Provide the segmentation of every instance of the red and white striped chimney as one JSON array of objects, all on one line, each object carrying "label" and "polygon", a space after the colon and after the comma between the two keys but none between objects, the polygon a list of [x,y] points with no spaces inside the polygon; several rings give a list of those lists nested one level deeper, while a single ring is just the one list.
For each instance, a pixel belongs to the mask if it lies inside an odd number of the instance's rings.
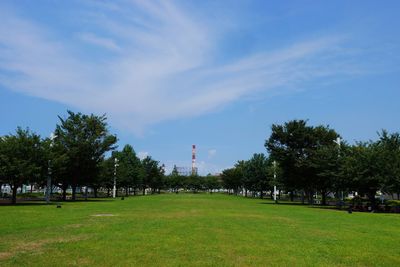
[{"label": "red and white striped chimney", "polygon": [[192,145],[192,175],[195,175],[196,173],[196,145]]}]

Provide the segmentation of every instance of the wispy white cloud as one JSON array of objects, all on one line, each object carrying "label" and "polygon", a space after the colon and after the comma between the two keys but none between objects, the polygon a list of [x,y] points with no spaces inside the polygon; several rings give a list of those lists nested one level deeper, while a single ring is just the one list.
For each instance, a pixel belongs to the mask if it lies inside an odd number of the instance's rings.
[{"label": "wispy white cloud", "polygon": [[83,41],[118,53],[91,55],[91,49],[81,48],[74,37],[63,41],[54,38],[52,25],[42,25],[9,12],[1,11],[0,40],[0,83],[13,90],[67,104],[89,112],[107,113],[114,125],[141,134],[146,127],[163,121],[202,115],[244,97],[263,91],[269,91],[322,77],[340,74],[354,74],[356,68],[340,59],[342,37],[334,36],[313,38],[271,51],[266,51],[245,55],[240,58],[230,58],[230,62],[220,63],[214,57],[220,48],[218,42],[221,37],[216,34],[224,31],[216,25],[211,26],[206,20],[192,19],[190,12],[169,1],[132,1],[123,8],[117,5],[93,2],[90,11],[91,21],[81,22],[97,29],[95,33],[82,31],[78,28],[72,35]]},{"label": "wispy white cloud", "polygon": [[115,42],[115,41],[109,38],[103,37],[98,36],[92,33],[80,33],[81,34],[78,34],[79,39],[80,39],[85,42],[108,49],[118,51],[120,50],[120,48]]}]

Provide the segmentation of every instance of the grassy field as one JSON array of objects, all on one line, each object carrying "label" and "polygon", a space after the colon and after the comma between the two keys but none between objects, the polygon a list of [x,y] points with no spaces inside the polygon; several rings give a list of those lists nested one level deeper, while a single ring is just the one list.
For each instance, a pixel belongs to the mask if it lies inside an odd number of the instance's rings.
[{"label": "grassy field", "polygon": [[169,194],[111,200],[98,200],[85,202],[65,203],[60,210],[53,205],[34,205],[0,206],[0,266],[161,266],[333,266],[400,266],[400,216],[395,214],[345,213],[347,212],[296,205],[274,205],[269,200],[249,199],[224,195],[194,194]]}]

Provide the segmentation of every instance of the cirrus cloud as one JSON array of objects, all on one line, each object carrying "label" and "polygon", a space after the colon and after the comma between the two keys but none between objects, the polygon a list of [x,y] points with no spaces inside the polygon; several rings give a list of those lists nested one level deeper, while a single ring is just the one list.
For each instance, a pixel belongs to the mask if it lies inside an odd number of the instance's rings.
[{"label": "cirrus cloud", "polygon": [[124,3],[124,8],[110,2],[91,3],[87,9],[87,19],[80,22],[90,30],[84,32],[78,27],[72,30],[70,38],[58,39],[51,25],[43,25],[31,19],[24,18],[13,12],[0,11],[2,22],[0,26],[0,84],[10,89],[34,96],[60,102],[90,112],[107,113],[114,126],[140,134],[149,126],[165,121],[202,115],[245,97],[262,92],[273,92],[282,87],[301,83],[308,80],[340,74],[352,75],[356,72],[351,62],[341,59],[343,36],[323,36],[300,41],[274,50],[260,51],[232,58],[224,62],[217,61],[215,56],[219,48],[220,33],[224,30],[211,27],[205,20],[193,19],[189,11],[170,1],[133,1]]}]

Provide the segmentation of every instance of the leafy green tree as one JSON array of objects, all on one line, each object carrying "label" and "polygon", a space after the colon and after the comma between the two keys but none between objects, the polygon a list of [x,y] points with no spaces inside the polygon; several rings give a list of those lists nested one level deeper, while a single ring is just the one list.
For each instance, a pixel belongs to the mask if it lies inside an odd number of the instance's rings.
[{"label": "leafy green tree", "polygon": [[393,133],[391,134],[384,130],[379,134],[378,146],[380,146],[382,150],[382,155],[383,167],[381,171],[385,172],[385,177],[384,186],[383,190],[388,193],[397,193],[397,199],[400,199],[400,133]]},{"label": "leafy green tree", "polygon": [[72,199],[75,200],[76,196],[76,190],[77,186],[90,185],[99,177],[99,164],[103,159],[106,152],[112,150],[117,140],[115,135],[109,135],[105,115],[100,116],[90,115],[86,115],[69,111],[67,120],[59,117],[61,123],[56,126],[54,144],[54,151],[58,152],[55,158],[64,158],[66,166],[63,178],[68,180],[63,181],[63,184],[70,184],[72,188]]},{"label": "leafy green tree", "polygon": [[117,176],[118,186],[125,188],[126,195],[130,194],[129,193],[129,188],[133,188],[135,193],[135,189],[140,187],[141,183],[142,175],[141,167],[142,168],[140,160],[136,155],[136,153],[131,145],[125,145],[122,151],[114,153],[114,157],[118,158],[118,167]]},{"label": "leafy green tree", "polygon": [[212,190],[219,189],[221,186],[220,179],[216,176],[209,174],[203,178],[204,184],[203,188],[209,191],[210,192],[212,192]]},{"label": "leafy green tree", "polygon": [[152,188],[152,193],[156,193],[156,190],[160,191],[160,190],[164,185],[164,173],[163,166],[159,166],[159,162],[155,160],[154,160],[149,156],[148,156],[141,161],[143,173],[142,185],[143,195],[145,194],[145,190],[148,188]]},{"label": "leafy green tree", "polygon": [[362,195],[367,195],[374,210],[376,206],[376,201],[375,197],[378,190],[380,190],[384,187],[386,178],[384,170],[383,172],[384,163],[383,152],[382,148],[375,142],[369,141],[371,142],[360,142],[351,148],[346,156],[343,167],[346,175],[350,182],[350,186],[353,190],[358,192]]},{"label": "leafy green tree", "polygon": [[176,193],[178,193],[180,188],[182,188],[184,185],[184,177],[180,176],[176,166],[175,165],[171,173],[171,174],[166,177],[166,185]]},{"label": "leafy green tree", "polygon": [[[288,122],[283,125],[272,125],[272,133],[268,140],[266,140],[265,145],[272,159],[278,161],[282,171],[281,181],[287,191],[291,192],[291,198],[293,201],[293,192],[296,190],[303,190],[311,203],[314,190],[325,188],[326,181],[319,176],[320,172],[315,164],[318,160],[314,159],[322,156],[324,147],[330,147],[334,145],[333,140],[340,136],[334,130],[324,126],[311,127],[307,125],[306,121],[302,120],[294,120]],[[320,153],[316,152],[320,150]]]},{"label": "leafy green tree", "polygon": [[286,190],[291,192],[291,198],[293,201],[293,191],[302,187],[301,181],[305,175],[299,167],[297,162],[301,159],[306,157],[305,144],[308,144],[309,132],[310,128],[306,126],[306,121],[301,120],[299,121],[295,120],[286,123],[283,125],[272,125],[272,131],[271,135],[265,144],[265,146],[273,159],[279,162],[279,163],[282,168],[282,182],[284,185]]},{"label": "leafy green tree", "polygon": [[331,191],[338,192],[347,188],[346,182],[343,178],[340,168],[343,157],[340,157],[338,148],[333,145],[328,145],[317,148],[314,152],[310,160],[310,165],[316,174],[315,179],[315,187],[322,197],[321,205],[326,205],[326,197]]},{"label": "leafy green tree", "polygon": [[114,157],[110,157],[102,160],[99,165],[100,170],[99,172],[99,176],[97,181],[99,189],[100,188],[105,188],[107,191],[107,196],[110,197],[111,195],[111,190],[113,189],[114,173]]},{"label": "leafy green tree", "polygon": [[225,189],[232,190],[234,194],[238,195],[239,190],[243,183],[242,179],[243,175],[241,170],[239,168],[235,167],[233,168],[223,170],[222,175],[221,173],[222,184]]},{"label": "leafy green tree", "polygon": [[202,179],[203,178],[196,174],[192,174],[192,175],[185,177],[185,187],[187,190],[191,190],[194,193],[198,192],[198,191],[203,189],[204,183],[202,180]]},{"label": "leafy green tree", "polygon": [[17,188],[22,186],[24,183],[28,183],[34,181],[41,183],[47,169],[47,165],[43,143],[39,135],[33,133],[28,129],[24,130],[18,127],[15,135],[9,135],[3,136],[0,140],[0,176],[5,183],[9,184],[12,190],[12,204],[16,203]]},{"label": "leafy green tree", "polygon": [[268,175],[268,164],[269,162],[267,157],[263,154],[254,154],[252,158],[248,162],[246,165],[246,171],[248,178],[247,183],[249,188],[253,191],[259,191],[260,198],[262,198],[265,192],[270,189],[272,177]]},{"label": "leafy green tree", "polygon": [[247,197],[249,189],[251,191],[255,191],[256,189],[254,185],[253,180],[250,173],[248,172],[249,168],[248,169],[249,161],[247,160],[240,160],[234,166],[241,175],[241,180],[242,186],[245,192],[245,196]]}]

